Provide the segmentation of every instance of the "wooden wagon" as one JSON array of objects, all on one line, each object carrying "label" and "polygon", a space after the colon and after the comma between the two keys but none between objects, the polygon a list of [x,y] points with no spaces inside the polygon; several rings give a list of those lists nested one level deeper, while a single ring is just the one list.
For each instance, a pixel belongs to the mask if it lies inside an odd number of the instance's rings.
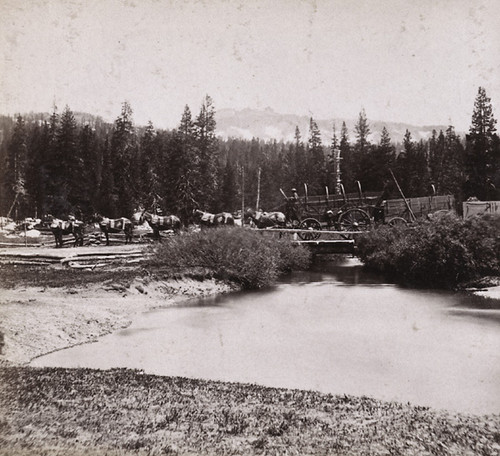
[{"label": "wooden wagon", "polygon": [[342,231],[347,232],[368,230],[373,222],[368,209],[379,199],[379,193],[368,193],[364,194],[360,191],[355,194],[346,194],[342,185],[340,194],[330,195],[328,187],[325,188],[325,194],[321,195],[309,196],[306,183],[304,186],[304,196],[287,197],[283,191],[286,201],[281,210],[286,214],[288,227],[311,231],[314,233],[299,233],[300,238],[307,240],[316,239],[321,235],[316,231],[327,230]]},{"label": "wooden wagon", "polygon": [[342,237],[342,232],[348,233],[368,231],[375,225],[386,224],[393,226],[411,223],[426,217],[432,213],[454,210],[455,202],[453,195],[435,195],[420,197],[382,200],[382,192],[362,192],[361,183],[357,182],[358,192],[347,194],[341,184],[339,194],[330,195],[327,187],[324,195],[308,196],[307,185],[304,185],[304,197],[288,197],[282,192],[286,199],[283,211],[287,218],[288,227],[311,231],[311,233],[298,233],[303,240],[310,240],[319,238],[321,230],[327,230],[338,231]]}]

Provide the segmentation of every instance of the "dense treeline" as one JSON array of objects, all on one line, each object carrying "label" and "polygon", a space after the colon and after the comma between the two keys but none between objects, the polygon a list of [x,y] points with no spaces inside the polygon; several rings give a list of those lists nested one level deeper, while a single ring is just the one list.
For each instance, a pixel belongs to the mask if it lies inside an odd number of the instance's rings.
[{"label": "dense treeline", "polygon": [[284,201],[279,189],[302,188],[303,182],[308,185],[309,194],[324,193],[326,185],[333,194],[336,186],[336,164],[333,151],[339,149],[341,178],[347,192],[355,192],[355,181],[360,181],[364,191],[382,191],[392,169],[397,176],[406,197],[428,195],[432,184],[438,193],[451,193],[460,201],[473,195],[480,199],[500,199],[500,144],[490,101],[483,88],[479,88],[469,134],[460,139],[452,126],[443,131],[434,131],[428,140],[415,141],[408,130],[401,145],[394,145],[385,126],[378,144],[370,142],[370,127],[364,110],[360,113],[352,139],[344,122],[339,132],[333,124],[331,144],[323,144],[320,131],[314,119],[310,119],[308,137],[303,137],[297,126],[294,141],[287,142],[217,138],[214,103],[209,96],[204,99],[198,114],[194,116],[186,105],[177,128],[169,131],[155,129],[152,123],[144,127],[134,127],[132,107],[125,102],[114,124],[105,123],[102,119],[86,114],[73,113],[68,106],[59,114],[56,108],[50,116],[31,114],[14,118],[0,116],[0,213],[18,218],[51,214],[62,218],[71,213],[83,218],[99,213],[112,217],[129,216],[140,207],[177,214],[186,222],[195,206],[210,211],[234,211],[244,206],[256,206],[259,186],[259,206],[267,210],[277,208]]}]

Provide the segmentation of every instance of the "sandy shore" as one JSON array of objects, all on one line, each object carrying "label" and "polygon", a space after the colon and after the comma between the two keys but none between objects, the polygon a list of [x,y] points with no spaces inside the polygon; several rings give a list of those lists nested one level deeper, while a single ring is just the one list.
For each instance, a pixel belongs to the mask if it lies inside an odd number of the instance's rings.
[{"label": "sandy shore", "polygon": [[118,329],[127,327],[136,314],[157,308],[166,307],[187,299],[228,292],[234,289],[227,284],[213,279],[201,281],[191,279],[152,281],[139,277],[127,286],[113,281],[70,288],[22,287],[0,290],[0,330],[4,335],[4,346],[0,358],[11,364],[23,364],[40,355],[78,344],[89,342]]},{"label": "sandy shore", "polygon": [[[214,279],[197,280],[185,277],[164,280],[152,277],[140,270],[140,265],[124,268],[120,266],[110,265],[101,282],[101,271],[87,273],[70,271],[68,267],[57,264],[50,266],[32,267],[1,265],[0,274],[15,274],[12,286],[0,288],[0,333],[4,335],[0,363],[8,365],[22,365],[39,356],[53,351],[96,340],[97,338],[129,325],[136,314],[153,309],[169,306],[184,300],[232,291],[236,287]],[[68,259],[75,255],[123,254],[145,250],[145,246],[129,245],[106,247],[91,247],[58,249],[42,247],[36,248],[0,249],[0,255],[35,255],[39,257],[54,257]],[[50,272],[51,283],[44,283],[45,272]],[[72,280],[70,273],[78,280]],[[59,276],[62,283],[57,283]]]}]

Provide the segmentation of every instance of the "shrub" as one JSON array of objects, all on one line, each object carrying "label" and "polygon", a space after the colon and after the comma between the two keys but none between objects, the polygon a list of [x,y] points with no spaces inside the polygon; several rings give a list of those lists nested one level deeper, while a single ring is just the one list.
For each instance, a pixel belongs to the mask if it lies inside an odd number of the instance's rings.
[{"label": "shrub", "polygon": [[156,248],[150,264],[174,272],[185,272],[202,268],[212,272],[216,277],[237,282],[245,288],[260,288],[271,284],[280,274],[293,269],[307,268],[310,260],[310,253],[306,248],[294,245],[288,240],[264,236],[260,233],[249,230],[237,228],[218,228],[176,236]]},{"label": "shrub", "polygon": [[452,214],[446,214],[410,227],[383,227],[361,236],[357,243],[359,257],[369,268],[398,277],[402,278],[414,283],[440,287],[452,288],[461,283],[489,275],[500,275],[500,216],[475,217],[463,220]]}]

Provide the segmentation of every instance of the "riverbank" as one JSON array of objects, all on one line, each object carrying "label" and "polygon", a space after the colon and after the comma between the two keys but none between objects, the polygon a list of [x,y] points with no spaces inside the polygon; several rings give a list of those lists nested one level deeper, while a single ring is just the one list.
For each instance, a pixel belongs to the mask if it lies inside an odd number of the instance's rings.
[{"label": "riverbank", "polygon": [[[0,331],[3,335],[3,349],[0,355],[0,362],[7,365],[22,365],[41,355],[72,346],[93,341],[100,337],[130,325],[134,315],[154,309],[170,306],[189,299],[234,291],[236,286],[213,278],[201,280],[185,277],[162,279],[148,277],[138,272],[117,270],[113,273],[104,273],[102,282],[93,282],[81,281],[61,286],[35,286],[22,284],[0,290]],[[37,274],[33,268],[20,268],[19,274]],[[58,271],[52,274],[61,277],[65,275],[65,271]],[[48,284],[50,279],[46,277]]]}]

